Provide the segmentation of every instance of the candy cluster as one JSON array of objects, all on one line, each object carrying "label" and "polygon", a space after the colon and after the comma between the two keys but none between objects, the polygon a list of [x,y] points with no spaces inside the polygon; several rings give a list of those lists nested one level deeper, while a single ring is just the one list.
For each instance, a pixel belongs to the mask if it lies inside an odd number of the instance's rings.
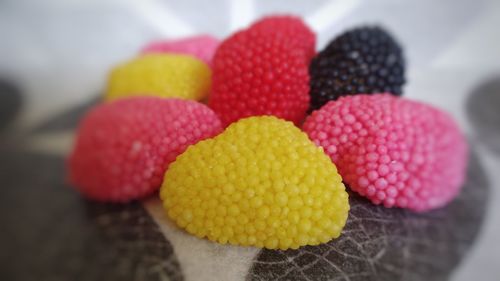
[{"label": "candy cluster", "polygon": [[171,41],[156,41],[145,46],[135,58],[114,68],[109,76],[105,102],[92,109],[83,119],[68,163],[70,180],[81,193],[94,200],[123,203],[143,198],[159,192],[167,216],[188,233],[217,242],[274,249],[294,249],[306,245],[317,245],[339,237],[348,217],[349,204],[346,186],[376,204],[422,212],[445,206],[460,192],[467,162],[467,145],[458,127],[450,116],[435,107],[401,97],[405,66],[402,49],[389,33],[378,27],[363,27],[351,30],[334,39],[325,49],[315,54],[315,33],[297,16],[280,15],[266,17],[222,41],[206,35]]}]

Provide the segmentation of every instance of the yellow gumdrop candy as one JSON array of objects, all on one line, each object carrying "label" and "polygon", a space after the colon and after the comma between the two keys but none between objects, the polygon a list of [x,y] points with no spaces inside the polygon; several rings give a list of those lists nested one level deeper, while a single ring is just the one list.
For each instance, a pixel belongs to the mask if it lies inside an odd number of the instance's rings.
[{"label": "yellow gumdrop candy", "polygon": [[209,92],[211,84],[211,69],[203,62],[193,57],[185,55],[169,54],[146,54],[138,57],[114,68],[109,76],[106,96],[105,99],[110,100],[133,96],[152,96],[199,100],[205,98]]},{"label": "yellow gumdrop candy", "polygon": [[335,166],[323,150],[310,141],[306,135],[291,123],[274,117],[263,116],[243,119],[231,125],[219,136],[203,141],[191,146],[172,163],[166,173],[160,194],[165,209],[169,217],[179,226],[194,235],[224,244],[228,243],[238,245],[263,247],[271,249],[294,249],[306,245],[316,245],[327,242],[339,236],[346,222],[349,210],[348,195]]}]

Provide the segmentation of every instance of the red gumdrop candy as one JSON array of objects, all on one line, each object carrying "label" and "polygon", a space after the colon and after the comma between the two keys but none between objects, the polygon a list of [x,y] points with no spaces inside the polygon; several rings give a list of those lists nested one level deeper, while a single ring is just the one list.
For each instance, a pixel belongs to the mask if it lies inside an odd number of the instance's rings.
[{"label": "red gumdrop candy", "polygon": [[126,202],[144,197],[156,191],[161,185],[164,173],[170,163],[190,145],[202,140],[216,135],[222,131],[221,122],[211,109],[202,104],[193,101],[152,97],[137,97],[119,100],[99,105],[90,111],[84,118],[79,128],[74,149],[69,158],[69,174],[71,183],[85,196],[95,200],[114,202]]},{"label": "red gumdrop candy", "polygon": [[421,212],[444,206],[458,194],[465,178],[468,150],[465,139],[457,125],[448,114],[429,105],[385,94],[363,95],[342,97],[336,101],[331,101],[308,117],[302,128],[316,144],[322,146],[338,168],[344,180],[353,190],[377,204],[382,204],[387,207],[399,207]]},{"label": "red gumdrop candy", "polygon": [[251,116],[264,115],[272,115],[299,124],[305,117],[309,101],[309,82],[308,65],[304,60],[302,51],[298,48],[291,48],[287,41],[277,36],[271,36],[267,33],[251,29],[238,32],[222,42],[215,55],[213,65],[212,88],[209,105],[219,116],[225,126],[242,118]]}]

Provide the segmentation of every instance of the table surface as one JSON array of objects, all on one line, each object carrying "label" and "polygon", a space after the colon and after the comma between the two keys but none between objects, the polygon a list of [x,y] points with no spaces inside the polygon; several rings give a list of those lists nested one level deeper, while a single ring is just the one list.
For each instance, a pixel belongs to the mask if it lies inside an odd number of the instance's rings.
[{"label": "table surface", "polygon": [[[454,273],[453,280],[488,280],[499,275],[500,245],[497,238],[500,231],[500,195],[496,189],[500,184],[500,91],[500,1],[492,0],[465,1],[447,0],[397,1],[391,0],[369,1],[365,0],[265,1],[179,1],[53,0],[36,1],[20,0],[5,0],[0,2],[0,66],[0,89],[5,92],[22,94],[22,101],[15,94],[0,105],[0,130],[6,127],[10,135],[21,135],[38,127],[53,116],[58,116],[68,108],[87,103],[101,92],[109,67],[134,55],[144,43],[157,38],[171,38],[200,33],[210,33],[222,38],[263,14],[288,12],[300,15],[318,32],[318,49],[322,48],[332,37],[352,26],[377,23],[387,27],[404,45],[408,62],[407,83],[404,90],[407,97],[427,102],[445,109],[455,117],[471,141],[471,145],[478,153],[492,187],[486,219],[475,245],[462,264]],[[67,131],[62,130],[56,137],[39,135],[34,149],[57,152],[60,141],[70,137]],[[20,110],[13,120],[9,120],[19,105]]]}]

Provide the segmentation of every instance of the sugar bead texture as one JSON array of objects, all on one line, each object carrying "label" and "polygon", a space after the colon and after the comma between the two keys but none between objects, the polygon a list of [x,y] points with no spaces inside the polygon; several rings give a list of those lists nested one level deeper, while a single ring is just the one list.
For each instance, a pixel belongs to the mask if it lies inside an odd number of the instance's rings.
[{"label": "sugar bead texture", "polygon": [[213,85],[209,101],[209,105],[220,117],[225,126],[242,118],[259,115],[273,115],[298,124],[303,121],[309,104],[309,81],[308,68],[303,58],[303,54],[300,49],[289,47],[286,41],[274,36],[270,36],[265,32],[249,29],[235,34],[222,42],[215,55],[213,69]]},{"label": "sugar bead texture", "polygon": [[306,245],[319,245],[339,236],[348,216],[349,205],[347,193],[335,166],[323,150],[310,141],[307,136],[291,123],[269,116],[246,118],[232,124],[221,134],[214,138],[202,141],[190,147],[173,162],[165,175],[164,182],[160,194],[169,217],[188,232],[201,238],[205,237],[223,244],[228,243],[238,245],[263,247],[271,249],[294,249]]},{"label": "sugar bead texture", "polygon": [[70,179],[76,188],[89,198],[101,201],[120,202],[125,202],[144,197],[155,191],[160,187],[165,170],[171,162],[191,144],[215,135],[222,131],[220,120],[209,108],[202,104],[192,101],[146,97],[119,100],[99,105],[93,109],[84,117],[77,134],[75,146],[68,162],[69,166]]},{"label": "sugar bead texture", "polygon": [[316,110],[331,100],[335,100],[341,96],[363,93],[376,93],[387,92],[398,96],[402,94],[402,87],[405,82],[404,74],[405,68],[405,62],[402,48],[389,33],[380,27],[361,27],[345,32],[328,44],[312,61],[310,66],[311,86],[311,110]]},{"label": "sugar bead texture", "polygon": [[211,70],[205,63],[189,55],[167,54],[147,54],[135,58],[114,68],[111,72],[108,81],[107,91],[105,99],[110,100],[133,96],[154,96],[168,98],[177,98],[197,100],[202,100],[208,95],[211,85]]},{"label": "sugar bead texture", "polygon": [[297,48],[303,50],[307,64],[315,54],[316,35],[304,22],[301,18],[291,15],[270,15],[272,16],[267,16],[257,21],[250,26],[251,29],[268,33],[272,36],[280,37],[287,42],[290,48]]},{"label": "sugar bead texture", "polygon": [[315,143],[323,147],[337,166],[344,180],[353,190],[377,204],[383,203],[387,207],[400,207],[420,212],[429,210],[443,206],[454,198],[459,192],[464,180],[467,161],[467,147],[466,142],[458,127],[449,115],[429,105],[396,97],[389,94],[377,94],[375,95],[360,95],[341,98],[337,101],[330,102],[307,118],[303,126],[304,130]]},{"label": "sugar bead texture", "polygon": [[213,56],[219,44],[219,40],[209,35],[200,35],[174,40],[160,40],[151,42],[142,48],[141,52],[142,54],[155,53],[171,53],[191,55],[201,60],[207,64],[207,65],[211,65]]}]

